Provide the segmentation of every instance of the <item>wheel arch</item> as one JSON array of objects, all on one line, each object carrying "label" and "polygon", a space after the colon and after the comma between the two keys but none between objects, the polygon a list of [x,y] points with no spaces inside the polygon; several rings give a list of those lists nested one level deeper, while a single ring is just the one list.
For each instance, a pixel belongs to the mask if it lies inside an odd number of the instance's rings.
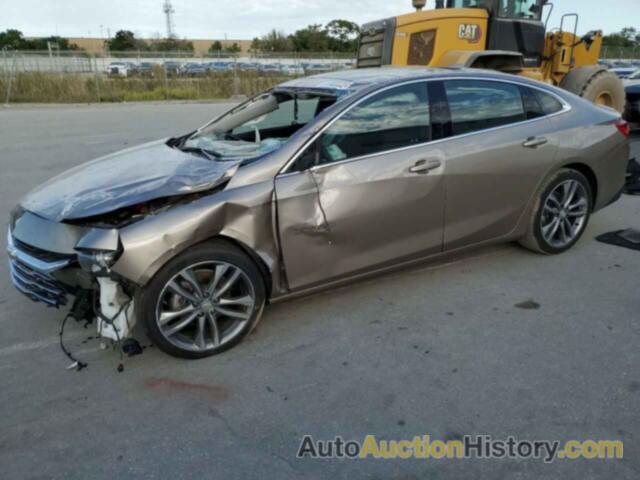
[{"label": "wheel arch", "polygon": [[525,235],[531,213],[535,208],[537,199],[537,195],[543,185],[560,170],[564,169],[568,169],[576,171],[584,175],[588,180],[592,193],[593,199],[592,212],[596,202],[598,191],[598,183],[596,174],[589,165],[576,159],[572,160],[560,165],[556,166],[547,172],[536,187],[529,200],[527,206],[524,210],[517,224],[512,233],[514,237]]},{"label": "wheel arch", "polygon": [[266,262],[259,254],[246,244],[235,238],[222,234],[220,234],[198,243],[203,244],[219,241],[220,242],[226,243],[240,250],[248,256],[254,263],[257,267],[264,282],[267,295],[267,300],[271,297],[273,282],[271,272]]},{"label": "wheel arch", "polygon": [[561,168],[571,169],[576,171],[580,173],[586,177],[589,183],[591,189],[592,197],[592,209],[596,205],[598,196],[598,182],[597,177],[595,173],[591,167],[585,163],[577,162],[573,162],[562,166]]},{"label": "wheel arch", "polygon": [[169,262],[174,258],[192,248],[205,244],[210,244],[216,242],[220,242],[231,246],[247,255],[256,266],[264,282],[266,293],[267,303],[272,295],[274,280],[272,276],[272,269],[270,269],[266,260],[256,251],[245,243],[238,239],[222,233],[218,233],[209,237],[196,241],[184,244],[179,248],[172,249],[169,255],[164,256],[145,270],[140,282],[136,282],[138,287],[145,287],[154,276]]}]

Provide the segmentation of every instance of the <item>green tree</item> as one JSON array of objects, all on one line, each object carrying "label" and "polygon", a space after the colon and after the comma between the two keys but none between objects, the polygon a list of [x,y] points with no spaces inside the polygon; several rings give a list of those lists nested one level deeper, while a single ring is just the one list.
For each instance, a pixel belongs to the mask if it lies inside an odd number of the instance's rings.
[{"label": "green tree", "polygon": [[249,49],[252,52],[261,52],[263,47],[260,38],[255,38],[253,39]]},{"label": "green tree", "polygon": [[635,41],[636,36],[638,32],[637,32],[636,28],[632,27],[626,27],[621,30],[620,34],[625,38],[631,42]]},{"label": "green tree", "polygon": [[126,30],[119,30],[116,34],[114,38],[106,41],[108,48],[113,51],[147,50],[148,46],[143,41],[136,39],[133,32]]},{"label": "green tree", "polygon": [[330,44],[330,39],[326,30],[319,24],[314,24],[306,27],[306,28],[298,30],[291,36],[291,41],[295,50],[295,51],[320,52],[329,50]]},{"label": "green tree", "polygon": [[223,47],[220,41],[214,41],[208,50],[210,54],[211,53],[218,53],[222,51],[223,49]]},{"label": "green tree", "polygon": [[68,39],[57,36],[52,36],[43,38],[25,39],[19,30],[9,29],[3,32],[0,32],[0,49],[7,48],[7,49],[28,50],[47,50],[49,44],[55,44],[59,50],[79,50],[79,48],[76,44],[70,43]]},{"label": "green tree", "polygon": [[24,49],[27,41],[25,40],[21,31],[14,29],[8,29],[5,31],[0,33],[0,49],[10,49],[15,50]]},{"label": "green tree", "polygon": [[267,52],[287,52],[292,50],[292,44],[290,38],[283,32],[274,29],[260,39],[260,51]]},{"label": "green tree", "polygon": [[234,42],[233,44],[224,48],[225,52],[233,54],[236,54],[241,52],[241,48],[237,42]]},{"label": "green tree", "polygon": [[70,43],[68,39],[62,37],[56,36],[49,36],[51,37],[32,39],[26,41],[25,49],[34,50],[48,50],[49,45],[56,46],[60,50],[77,50],[81,49],[74,43]]},{"label": "green tree", "polygon": [[171,38],[169,39],[164,39],[153,43],[152,48],[157,51],[168,52],[194,52],[194,46],[192,42],[185,40]]},{"label": "green tree", "polygon": [[603,45],[609,47],[633,47],[640,46],[640,35],[637,30],[633,27],[627,27],[618,32],[604,36],[603,41]]},{"label": "green tree", "polygon": [[346,20],[337,19],[330,22],[326,25],[325,29],[329,37],[329,46],[331,51],[346,52],[355,51],[357,48],[360,31],[360,27],[356,23]]}]

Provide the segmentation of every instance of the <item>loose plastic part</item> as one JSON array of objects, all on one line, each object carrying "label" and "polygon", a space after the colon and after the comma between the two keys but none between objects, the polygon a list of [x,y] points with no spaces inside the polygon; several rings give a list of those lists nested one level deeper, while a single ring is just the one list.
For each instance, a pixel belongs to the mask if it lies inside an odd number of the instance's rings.
[{"label": "loose plastic part", "polygon": [[97,320],[97,329],[100,336],[117,341],[125,339],[129,334],[135,323],[134,308],[134,301],[124,294],[118,283],[106,277],[98,277],[98,281],[100,285],[100,311],[102,315]]}]

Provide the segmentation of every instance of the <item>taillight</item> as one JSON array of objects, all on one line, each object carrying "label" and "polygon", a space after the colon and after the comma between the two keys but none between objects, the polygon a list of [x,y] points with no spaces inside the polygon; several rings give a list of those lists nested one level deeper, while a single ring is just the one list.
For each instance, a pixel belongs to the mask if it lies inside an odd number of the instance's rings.
[{"label": "taillight", "polygon": [[615,124],[618,130],[622,133],[627,139],[630,135],[631,130],[630,126],[628,122],[621,118],[619,118],[616,122]]}]

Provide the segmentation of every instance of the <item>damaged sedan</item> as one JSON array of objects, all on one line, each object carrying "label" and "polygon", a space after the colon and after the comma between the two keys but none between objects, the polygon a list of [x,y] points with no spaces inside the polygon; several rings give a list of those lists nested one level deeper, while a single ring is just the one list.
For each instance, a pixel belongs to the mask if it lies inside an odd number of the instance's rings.
[{"label": "damaged sedan", "polygon": [[27,297],[53,307],[69,307],[74,318],[95,321],[100,335],[118,342],[130,337],[135,323],[143,324],[153,342],[167,354],[189,358],[200,358],[219,353],[237,344],[255,327],[268,303],[319,290],[391,269],[490,243],[517,241],[529,249],[546,254],[559,254],[571,248],[584,232],[591,214],[616,201],[622,191],[629,155],[628,126],[615,111],[589,103],[568,92],[521,77],[466,69],[384,68],[329,73],[286,82],[239,105],[193,133],[132,148],[83,164],[54,178],[29,193],[11,213],[7,242],[13,283]]}]

